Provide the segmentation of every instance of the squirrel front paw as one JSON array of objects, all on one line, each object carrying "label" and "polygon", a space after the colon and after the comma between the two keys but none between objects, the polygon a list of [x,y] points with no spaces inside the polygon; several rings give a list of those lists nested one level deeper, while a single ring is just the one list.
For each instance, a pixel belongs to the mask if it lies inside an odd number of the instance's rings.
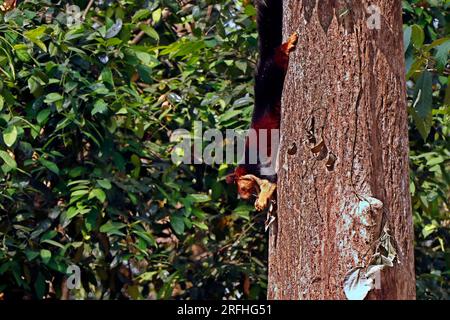
[{"label": "squirrel front paw", "polygon": [[258,211],[262,211],[266,208],[268,207],[269,199],[265,198],[258,197],[258,198],[255,202],[255,209]]},{"label": "squirrel front paw", "polygon": [[289,53],[293,51],[294,51],[295,47],[296,47],[298,40],[299,37],[297,33],[295,31],[289,38],[287,42],[287,52]]},{"label": "squirrel front paw", "polygon": [[269,205],[273,195],[276,189],[276,184],[271,182],[267,180],[260,180],[258,184],[259,184],[260,191],[257,199],[255,202],[255,209],[258,211],[262,211],[266,209]]}]

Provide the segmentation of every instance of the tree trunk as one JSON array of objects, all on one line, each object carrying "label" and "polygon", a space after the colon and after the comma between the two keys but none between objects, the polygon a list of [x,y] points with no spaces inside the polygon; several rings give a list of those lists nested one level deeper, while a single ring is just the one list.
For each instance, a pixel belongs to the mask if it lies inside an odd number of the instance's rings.
[{"label": "tree trunk", "polygon": [[[270,230],[268,299],[350,299],[415,299],[415,282],[413,248],[413,230],[409,189],[408,134],[401,0],[354,0],[284,0],[284,19],[283,34],[285,39],[296,30],[299,34],[299,43],[291,58],[283,95],[280,150],[278,162],[278,203],[277,222]],[[375,284],[366,297],[358,292],[363,279]],[[376,277],[368,271],[370,266],[379,266],[383,265]],[[344,285],[353,284],[348,294],[344,293]],[[392,244],[396,251],[386,249],[386,244]],[[377,20],[377,6],[380,14]]]}]

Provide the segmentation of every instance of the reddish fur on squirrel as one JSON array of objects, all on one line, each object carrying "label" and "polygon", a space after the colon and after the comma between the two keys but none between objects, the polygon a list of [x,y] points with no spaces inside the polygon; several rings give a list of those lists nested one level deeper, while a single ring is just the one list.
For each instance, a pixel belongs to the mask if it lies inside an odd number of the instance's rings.
[{"label": "reddish fur on squirrel", "polygon": [[[252,117],[251,128],[256,130],[256,136],[259,137],[259,130],[266,129],[268,136],[267,156],[271,157],[270,133],[270,129],[280,129],[280,123],[281,99],[284,83],[284,81],[289,60],[289,54],[295,47],[297,40],[297,34],[292,35],[286,43],[282,44],[282,1],[278,0],[256,0],[256,6],[258,14],[257,20],[259,39],[259,59],[255,76],[255,104]],[[247,181],[238,180],[240,177],[250,174],[261,178],[261,164],[259,160],[256,164],[252,164],[246,163],[250,149],[255,150],[259,150],[259,141],[257,137],[257,146],[249,146],[249,139],[246,140],[245,151],[246,160],[236,168],[235,172],[227,177],[227,183],[236,183],[238,186],[238,191],[242,198],[243,192],[247,197],[251,187]],[[275,182],[276,175],[263,177],[270,181]]]}]

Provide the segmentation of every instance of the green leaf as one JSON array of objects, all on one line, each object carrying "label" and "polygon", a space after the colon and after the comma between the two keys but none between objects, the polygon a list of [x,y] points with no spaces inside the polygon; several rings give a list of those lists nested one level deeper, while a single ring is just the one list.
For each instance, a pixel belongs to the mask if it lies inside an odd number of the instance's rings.
[{"label": "green leaf", "polygon": [[247,69],[248,64],[246,63],[248,62],[242,61],[236,61],[235,63],[237,68],[244,72],[245,73]]},{"label": "green leaf", "polygon": [[80,207],[69,207],[67,211],[66,212],[66,219],[68,219],[69,220],[78,215],[83,215],[88,213],[92,211],[90,209],[83,206],[78,206]]},{"label": "green leaf", "polygon": [[409,26],[404,29],[403,37],[404,47],[404,51],[406,52],[409,47],[409,46],[411,42],[412,28]]},{"label": "green leaf", "polygon": [[103,188],[107,190],[110,190],[112,187],[111,182],[109,180],[105,179],[100,179],[102,180],[97,180],[97,183]]},{"label": "green leaf", "polygon": [[101,189],[94,189],[90,192],[89,197],[89,199],[96,198],[101,202],[105,202],[106,198],[106,196],[105,192]]},{"label": "green leaf", "polygon": [[44,298],[46,287],[45,279],[41,272],[38,272],[38,274],[34,283],[34,287],[36,292],[37,299],[41,300],[42,299]]},{"label": "green leaf", "polygon": [[182,216],[175,214],[170,217],[170,222],[173,229],[178,235],[182,235],[184,232],[185,227],[184,220],[183,216]]},{"label": "green leaf", "polygon": [[149,53],[140,51],[136,51],[135,53],[137,58],[145,65],[147,65],[151,63],[153,59],[152,58],[152,57]]},{"label": "green leaf", "polygon": [[157,247],[157,244],[155,240],[151,234],[147,232],[139,231],[136,230],[132,232],[137,235],[145,241],[146,241],[148,245],[152,246]]},{"label": "green leaf", "polygon": [[4,107],[4,100],[3,96],[0,95],[0,111],[2,111]]},{"label": "green leaf", "polygon": [[204,222],[192,221],[192,224],[202,230],[207,230],[209,229],[207,225]]},{"label": "green leaf", "polygon": [[145,24],[141,24],[140,27],[141,30],[145,32],[144,33],[152,38],[157,41],[159,41],[160,38],[158,33],[154,28],[150,26]]},{"label": "green leaf", "polygon": [[27,30],[29,31],[24,32],[24,36],[29,39],[38,39],[42,37],[44,35],[47,28],[45,25],[41,25],[43,26],[39,26],[39,27],[32,30]]},{"label": "green leaf", "polygon": [[28,261],[32,261],[33,260],[40,255],[40,252],[36,251],[34,251],[27,249],[25,252],[25,254],[27,258]]},{"label": "green leaf", "polygon": [[39,47],[42,51],[47,52],[47,48],[44,43],[40,40],[36,39],[28,39],[31,41]]},{"label": "green leaf", "polygon": [[228,120],[232,119],[242,114],[242,110],[229,109],[224,113],[221,115],[220,116],[220,122],[224,122]]},{"label": "green leaf", "polygon": [[58,93],[51,93],[47,95],[44,101],[45,103],[50,104],[59,101],[63,99],[63,96]]},{"label": "green leaf", "polygon": [[71,193],[71,197],[78,197],[83,196],[89,194],[89,190],[87,189],[80,189],[82,190],[77,190]]},{"label": "green leaf", "polygon": [[210,201],[210,197],[208,195],[204,194],[190,194],[188,197],[188,198],[193,201],[191,202],[198,203],[206,202]]},{"label": "green leaf", "polygon": [[432,92],[433,94],[432,85],[432,74],[428,71],[424,71],[421,75],[417,81],[415,89],[414,100],[413,108],[422,119],[427,118],[431,112],[432,108]]},{"label": "green leaf", "polygon": [[15,160],[10,156],[10,154],[2,150],[0,150],[0,158],[2,159],[9,170],[15,169],[17,168],[17,164]]},{"label": "green leaf", "polygon": [[147,83],[147,84],[152,83],[152,79],[151,74],[152,76],[152,70],[150,67],[143,65],[139,65],[137,69],[138,69],[138,73],[142,81],[142,82]]},{"label": "green leaf", "polygon": [[256,15],[257,14],[257,10],[256,9],[253,5],[249,4],[250,5],[246,5],[245,8],[244,12],[247,16],[251,17]]},{"label": "green leaf", "polygon": [[19,59],[20,60],[24,62],[29,62],[31,59],[30,55],[28,52],[28,46],[24,44],[19,44],[14,46],[15,53]]},{"label": "green leaf", "polygon": [[450,75],[447,79],[447,87],[445,93],[445,95],[443,103],[444,106],[450,106]]},{"label": "green leaf", "polygon": [[44,264],[46,264],[50,261],[51,257],[52,256],[51,251],[50,251],[46,249],[41,249],[40,251],[40,255],[42,260]]},{"label": "green leaf", "polygon": [[421,48],[424,42],[425,36],[423,29],[423,28],[418,25],[413,25],[411,26],[412,30],[411,40],[414,46],[419,49],[420,48]]},{"label": "green leaf", "polygon": [[49,170],[58,175],[59,175],[59,169],[58,167],[55,163],[50,161],[43,158],[39,158],[39,162],[43,165]]},{"label": "green leaf", "polygon": [[75,89],[78,85],[78,83],[73,81],[68,81],[64,86],[64,90],[66,93],[70,92]]},{"label": "green leaf", "polygon": [[56,241],[48,239],[41,241],[41,243],[45,243],[55,246],[59,248],[65,248],[63,247],[65,246],[60,243]]},{"label": "green leaf", "polygon": [[110,68],[107,67],[103,69],[101,74],[100,76],[100,80],[105,82],[111,85],[111,86],[115,86],[114,85],[113,75],[112,72]]},{"label": "green leaf", "polygon": [[246,220],[250,220],[250,213],[254,211],[254,207],[247,204],[241,204],[233,210],[233,214],[237,215],[237,216]]},{"label": "green leaf", "polygon": [[32,94],[34,94],[38,92],[38,90],[42,88],[42,80],[34,76],[32,76],[27,80],[28,86],[29,89]]},{"label": "green leaf", "polygon": [[154,11],[153,10],[152,17],[153,23],[156,24],[160,21],[162,14],[162,10],[163,9],[159,8]]},{"label": "green leaf", "polygon": [[424,238],[426,238],[437,230],[437,227],[433,224],[427,224],[429,225],[425,225],[425,226],[422,230],[422,234]]},{"label": "green leaf", "polygon": [[122,236],[125,234],[120,231],[120,229],[126,227],[126,225],[122,223],[109,221],[100,227],[100,231],[109,235],[117,235]]},{"label": "green leaf", "polygon": [[100,99],[95,102],[94,107],[91,112],[92,115],[94,115],[98,113],[102,114],[106,112],[108,109],[107,103],[102,99]]},{"label": "green leaf", "polygon": [[36,119],[38,123],[39,124],[41,125],[46,122],[48,118],[51,113],[51,109],[50,108],[46,108],[46,109],[41,110],[37,115]]},{"label": "green leaf", "polygon": [[140,9],[133,15],[132,19],[132,23],[135,23],[143,19],[147,18],[151,15],[151,11],[148,9]]},{"label": "green leaf", "polygon": [[44,43],[40,40],[45,33],[47,27],[44,25],[35,29],[24,32],[24,37],[26,38],[35,44],[45,52],[47,52],[47,49]]},{"label": "green leaf", "polygon": [[402,3],[402,5],[403,9],[412,13],[414,13],[414,9],[413,8],[409,2],[405,0],[403,0]]},{"label": "green leaf", "polygon": [[437,47],[436,50],[435,58],[439,69],[443,70],[448,61],[450,48],[450,40],[447,40],[447,41]]},{"label": "green leaf", "polygon": [[88,232],[92,231],[97,225],[98,216],[99,216],[98,212],[95,210],[93,210],[86,215],[84,220],[84,224]]},{"label": "green leaf", "polygon": [[17,139],[18,132],[16,126],[12,125],[13,126],[9,126],[3,133],[3,139],[5,143],[8,147],[12,147],[16,141]]},{"label": "green leaf", "polygon": [[428,116],[424,118],[420,117],[414,109],[412,109],[412,116],[417,129],[419,132],[423,140],[426,141],[430,132],[432,126],[433,120],[432,115],[430,112]]},{"label": "green leaf", "polygon": [[427,161],[427,166],[431,166],[429,167],[443,163],[445,160],[440,154],[439,156],[432,158]]}]

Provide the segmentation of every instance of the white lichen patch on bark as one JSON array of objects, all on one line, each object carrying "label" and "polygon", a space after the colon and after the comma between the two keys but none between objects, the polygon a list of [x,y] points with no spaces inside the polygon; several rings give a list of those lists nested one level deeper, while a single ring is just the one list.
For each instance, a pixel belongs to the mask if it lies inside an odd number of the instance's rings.
[{"label": "white lichen patch on bark", "polygon": [[353,248],[369,247],[377,237],[376,230],[378,230],[379,221],[381,220],[383,204],[380,200],[370,196],[358,195],[358,197],[352,194],[351,199],[346,200],[340,205],[341,219],[337,224],[337,233],[343,235],[342,239],[338,244],[340,252],[346,252],[346,255],[351,256],[355,265],[359,265],[365,252],[360,252]]}]

